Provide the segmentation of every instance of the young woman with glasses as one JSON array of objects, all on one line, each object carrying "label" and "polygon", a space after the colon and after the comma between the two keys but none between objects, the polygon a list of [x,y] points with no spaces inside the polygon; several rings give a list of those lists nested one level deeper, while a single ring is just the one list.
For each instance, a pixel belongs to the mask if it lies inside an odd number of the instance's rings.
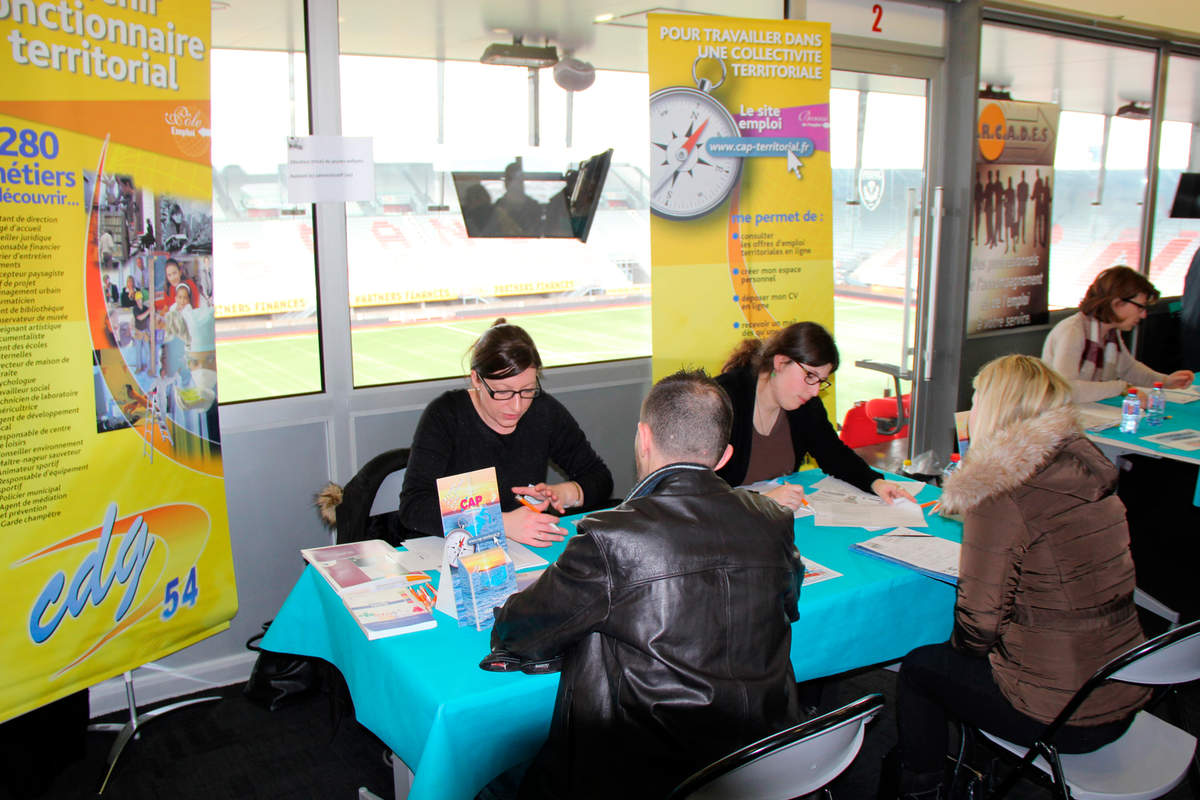
[{"label": "young woman with glasses", "polygon": [[[1126,266],[1115,266],[1102,271],[1087,289],[1078,313],[1064,319],[1051,330],[1043,345],[1042,359],[1071,382],[1073,402],[1089,402],[1125,394],[1130,388],[1147,387],[1160,380],[1166,388],[1186,388],[1194,381],[1194,372],[1185,369],[1166,374],[1155,371],[1131,356],[1120,334],[1134,329],[1146,315],[1147,307],[1158,299],[1160,293],[1146,277]],[[1138,390],[1144,407],[1147,399],[1146,393]]]},{"label": "young woman with glasses", "polygon": [[[731,398],[735,417],[731,431],[732,456],[718,474],[734,486],[778,477],[796,471],[807,453],[812,455],[824,472],[888,500],[912,497],[897,485],[887,481],[841,441],[828,418],[820,394],[830,386],[829,376],[838,368],[839,354],[831,335],[817,323],[800,322],[781,329],[766,340],[748,339],[732,352],[716,380]],[[766,493],[778,502],[795,510],[802,504],[805,492],[799,485],[784,484]]]},{"label": "young woman with glasses", "polygon": [[[516,541],[533,546],[546,546],[564,538],[557,517],[546,512],[591,506],[609,499],[613,485],[612,475],[566,408],[540,388],[541,358],[531,337],[523,329],[500,318],[472,345],[468,388],[448,391],[430,403],[417,424],[400,498],[400,518],[405,528],[429,535],[443,535],[436,485],[436,479],[488,467],[496,468],[506,535]],[[551,460],[569,480],[559,483],[546,483],[547,465]],[[525,496],[528,506],[517,495]]]}]

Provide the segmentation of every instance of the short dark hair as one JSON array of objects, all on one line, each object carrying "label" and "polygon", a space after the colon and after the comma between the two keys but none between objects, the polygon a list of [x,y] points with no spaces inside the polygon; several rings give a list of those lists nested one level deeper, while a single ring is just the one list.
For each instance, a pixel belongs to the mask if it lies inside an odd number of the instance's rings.
[{"label": "short dark hair", "polygon": [[514,376],[532,367],[540,371],[542,366],[540,355],[532,339],[524,329],[516,325],[508,324],[502,316],[471,346],[470,368],[484,379],[498,379]]},{"label": "short dark hair", "polygon": [[722,388],[702,370],[681,370],[664,378],[654,385],[642,404],[640,420],[649,427],[658,450],[666,457],[673,461],[695,462],[712,467],[716,465],[728,444],[733,415],[731,402]]},{"label": "short dark hair", "polygon": [[1085,315],[1104,323],[1115,322],[1116,318],[1111,302],[1116,299],[1128,300],[1139,294],[1146,294],[1149,303],[1154,303],[1160,296],[1155,286],[1144,276],[1128,266],[1118,265],[1104,270],[1096,277],[1088,288],[1080,305],[1080,311]]},{"label": "short dark hair", "polygon": [[722,373],[749,366],[757,373],[767,372],[774,369],[773,358],[781,354],[795,362],[817,367],[829,364],[831,373],[839,367],[839,354],[833,338],[823,326],[813,322],[798,322],[778,330],[764,341],[756,339],[747,339],[732,352],[722,369]]}]

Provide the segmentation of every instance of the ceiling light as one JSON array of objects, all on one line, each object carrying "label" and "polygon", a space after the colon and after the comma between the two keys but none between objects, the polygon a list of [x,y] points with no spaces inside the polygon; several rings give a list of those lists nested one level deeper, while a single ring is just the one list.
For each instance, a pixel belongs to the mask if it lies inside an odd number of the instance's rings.
[{"label": "ceiling light", "polygon": [[989,83],[986,88],[979,91],[978,96],[981,99],[988,99],[1006,101],[1012,101],[1011,93],[1004,87],[995,88]]},{"label": "ceiling light", "polygon": [[512,44],[496,43],[488,45],[480,59],[481,63],[495,65],[522,66],[536,68],[552,66],[558,62],[557,49],[553,46],[536,47],[523,45],[519,39],[515,39]]},{"label": "ceiling light", "polygon": [[615,17],[615,14],[611,13],[606,13],[595,16],[593,21],[596,23],[601,24],[612,21]]},{"label": "ceiling light", "polygon": [[1125,119],[1142,120],[1149,120],[1151,117],[1151,107],[1148,105],[1144,106],[1140,105],[1133,100],[1117,110],[1115,116]]}]

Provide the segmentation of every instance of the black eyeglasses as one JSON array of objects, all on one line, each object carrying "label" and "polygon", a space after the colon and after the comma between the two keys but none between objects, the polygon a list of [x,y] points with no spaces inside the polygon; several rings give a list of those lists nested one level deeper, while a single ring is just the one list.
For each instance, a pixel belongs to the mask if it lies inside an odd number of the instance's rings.
[{"label": "black eyeglasses", "polygon": [[542,391],[540,384],[540,379],[537,380],[535,387],[519,390],[510,390],[506,389],[498,390],[493,390],[482,376],[479,376],[479,380],[492,399],[502,401],[512,399],[515,395],[519,395],[523,399],[533,399],[539,396]]},{"label": "black eyeglasses", "polygon": [[1139,302],[1130,298],[1121,298],[1126,302],[1136,306],[1143,311],[1148,311],[1148,305]]},{"label": "black eyeglasses", "polygon": [[822,379],[819,375],[798,362],[795,362],[805,374],[804,381],[809,385],[820,385],[820,391],[826,391],[832,384],[828,379]]}]

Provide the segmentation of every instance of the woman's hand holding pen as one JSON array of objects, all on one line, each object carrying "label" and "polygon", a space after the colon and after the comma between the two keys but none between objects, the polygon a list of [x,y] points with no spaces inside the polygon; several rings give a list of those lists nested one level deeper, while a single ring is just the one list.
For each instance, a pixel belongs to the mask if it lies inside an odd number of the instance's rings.
[{"label": "woman's hand holding pen", "polygon": [[572,481],[562,483],[552,484],[543,483],[533,484],[526,487],[513,487],[512,491],[517,495],[518,499],[524,498],[536,504],[547,500],[550,506],[560,513],[565,513],[567,509],[583,505],[582,490],[578,484]]},{"label": "woman's hand holding pen", "polygon": [[882,499],[890,503],[893,503],[900,499],[916,502],[914,497],[907,491],[897,484],[881,479],[877,479],[871,484],[871,488],[874,493]]},{"label": "woman's hand holding pen", "polygon": [[764,493],[778,503],[794,511],[807,504],[803,486],[796,484],[790,484],[784,483]]}]

